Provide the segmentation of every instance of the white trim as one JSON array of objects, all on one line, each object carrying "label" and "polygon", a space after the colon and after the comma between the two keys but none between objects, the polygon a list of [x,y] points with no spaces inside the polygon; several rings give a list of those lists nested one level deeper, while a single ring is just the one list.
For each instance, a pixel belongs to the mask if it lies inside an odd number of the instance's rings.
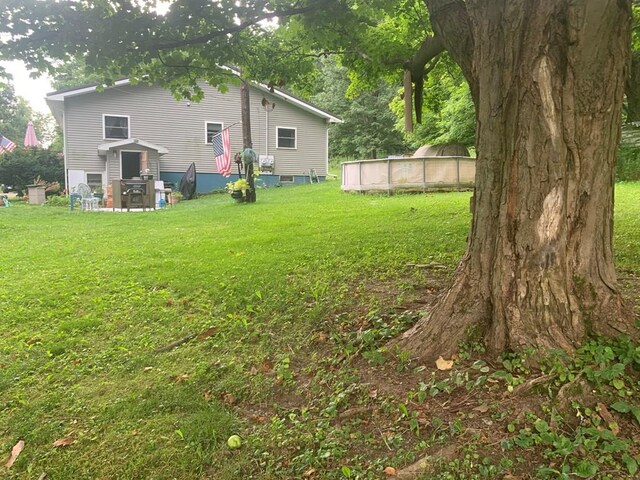
[{"label": "white trim", "polygon": [[116,138],[112,137],[106,137],[106,124],[105,122],[106,116],[120,118],[127,118],[127,135],[126,139],[132,138],[131,131],[131,124],[130,115],[110,114],[102,114],[102,132],[104,140],[126,140],[119,137]]},{"label": "white trim", "polygon": [[118,141],[105,143],[98,145],[98,155],[107,155],[110,150],[114,150],[124,146],[133,145],[137,145],[148,149],[157,151],[159,155],[163,155],[169,153],[168,149],[164,147],[160,146],[135,138],[130,138],[128,139],[122,139]]},{"label": "white trim", "polygon": [[[341,119],[321,110],[314,106],[292,96],[276,88],[271,88],[264,84],[251,82],[251,85],[265,92],[276,96],[299,107],[316,115],[326,119],[331,123],[344,123]],[[65,98],[96,92],[98,86],[91,86],[63,92],[50,92],[45,98],[49,101],[64,101]],[[130,81],[127,79],[115,81],[114,86],[106,87],[105,90],[111,89],[117,87],[130,85]],[[234,69],[223,67],[237,75],[239,73]]]},{"label": "white trim", "polygon": [[[297,150],[297,139],[298,141],[297,127],[280,126],[276,126],[276,148],[279,149],[293,150]],[[278,134],[279,129],[284,129],[293,130],[295,135],[294,138],[294,147],[286,147],[280,146],[279,142],[280,138],[279,133]]]},{"label": "white trim", "polygon": [[[98,87],[99,86],[95,85],[66,91],[62,92],[51,92],[46,95],[46,99],[54,101],[64,101],[65,98],[84,94],[96,92]],[[123,79],[115,82],[113,86],[105,88],[108,89],[116,87],[129,85],[130,83],[129,79]]]},{"label": "white trim", "polygon": [[68,165],[67,146],[66,121],[66,110],[63,103],[62,121],[63,137],[64,174],[65,179],[65,183],[64,188],[68,195],[70,194],[69,183]]},{"label": "white trim", "polygon": [[208,124],[217,124],[221,126],[221,127],[220,131],[224,130],[224,122],[218,121],[210,121],[206,120],[204,121],[205,129],[205,144],[208,145],[213,145],[211,144],[213,143],[208,141]]},{"label": "white trim", "polygon": [[104,171],[101,172],[97,171],[85,171],[85,182],[88,186],[89,184],[88,179],[88,175],[101,175],[101,187],[105,192],[105,184],[106,172]]}]

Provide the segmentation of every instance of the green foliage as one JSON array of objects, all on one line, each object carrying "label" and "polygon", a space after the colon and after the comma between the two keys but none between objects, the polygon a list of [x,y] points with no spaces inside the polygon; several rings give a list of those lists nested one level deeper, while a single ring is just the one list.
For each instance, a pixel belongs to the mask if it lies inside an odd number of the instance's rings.
[{"label": "green foliage", "polygon": [[619,148],[617,156],[616,173],[616,181],[636,181],[640,180],[640,146],[636,145],[636,144],[622,143]]},{"label": "green foliage", "polygon": [[319,64],[320,74],[316,88],[319,92],[311,98],[318,105],[342,118],[345,123],[332,125],[330,131],[330,157],[338,156],[356,158],[377,158],[392,154],[403,153],[405,149],[402,132],[395,127],[395,117],[390,110],[389,105],[397,90],[382,79],[370,90],[361,90],[346,98],[350,83],[347,68],[336,65],[335,59],[323,59]]},{"label": "green foliage", "polygon": [[0,182],[13,187],[20,192],[24,192],[27,185],[31,184],[39,177],[44,181],[50,183],[57,182],[62,185],[64,184],[64,163],[61,155],[51,149],[31,148],[17,148],[12,152],[0,155]]},{"label": "green foliage", "polygon": [[[437,145],[451,143],[460,143],[470,147],[475,144],[475,108],[473,104],[468,85],[459,68],[450,58],[447,54],[443,54],[434,69],[430,72],[425,80],[423,112],[421,124],[414,124],[414,132],[407,134],[408,141],[416,148],[425,144]],[[396,115],[398,128],[404,124],[404,110],[403,101],[398,98],[392,102],[392,109]]]},{"label": "green foliage", "polygon": [[[21,97],[15,96],[15,89],[9,80],[4,88],[0,88],[0,134],[10,139],[19,146],[22,146],[29,120],[33,121],[34,125],[39,141],[47,144],[55,140],[58,135],[55,128],[55,123],[51,115],[45,115],[33,111],[28,103]],[[61,152],[61,148],[56,150]]]},{"label": "green foliage", "polygon": [[63,195],[52,195],[47,197],[45,205],[53,207],[70,207],[70,197]]}]

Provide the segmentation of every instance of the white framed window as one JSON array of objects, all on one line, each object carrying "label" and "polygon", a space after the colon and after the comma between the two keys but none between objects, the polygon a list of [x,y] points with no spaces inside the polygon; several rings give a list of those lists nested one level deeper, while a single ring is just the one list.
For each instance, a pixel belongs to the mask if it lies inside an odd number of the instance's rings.
[{"label": "white framed window", "polygon": [[126,139],[130,138],[130,117],[122,115],[115,115],[103,114],[103,129],[104,139]]},{"label": "white framed window", "polygon": [[205,144],[212,144],[212,138],[223,130],[224,126],[223,122],[211,122],[207,121],[205,124]]},{"label": "white framed window", "polygon": [[87,172],[86,175],[86,184],[90,186],[92,191],[96,191],[99,186],[102,190],[103,180],[103,174],[99,173]]},{"label": "white framed window", "polygon": [[277,133],[277,142],[276,147],[286,149],[297,149],[297,128],[289,127],[276,127]]}]

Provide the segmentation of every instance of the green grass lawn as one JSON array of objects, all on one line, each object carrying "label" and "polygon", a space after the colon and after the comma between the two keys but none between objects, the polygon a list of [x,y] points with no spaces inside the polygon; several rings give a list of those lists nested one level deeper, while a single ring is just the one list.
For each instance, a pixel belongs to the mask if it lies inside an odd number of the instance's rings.
[{"label": "green grass lawn", "polygon": [[[345,341],[362,321],[376,324],[377,341],[398,333],[412,318],[384,316],[424,289],[424,273],[405,267],[409,263],[440,263],[451,271],[464,250],[469,220],[469,192],[386,196],[343,194],[335,181],[322,184],[259,190],[257,204],[234,204],[227,195],[211,195],[156,212],[136,213],[71,212],[67,209],[17,204],[0,210],[0,443],[0,474],[11,479],[33,479],[46,472],[49,479],[175,479],[300,478],[306,472],[309,478],[378,478],[387,462],[409,463],[421,448],[419,442],[405,448],[401,441],[322,423],[348,402],[363,405],[365,392],[357,390],[354,371],[330,359],[353,354]],[[640,184],[619,184],[616,191],[616,260],[620,269],[634,275],[640,273],[638,241],[640,234]],[[3,471],[4,457],[20,439],[26,446],[11,469]],[[246,440],[242,448],[231,451],[225,443],[229,435],[238,433]],[[196,334],[202,335],[173,348],[171,344]],[[53,446],[61,438],[71,445]]]}]

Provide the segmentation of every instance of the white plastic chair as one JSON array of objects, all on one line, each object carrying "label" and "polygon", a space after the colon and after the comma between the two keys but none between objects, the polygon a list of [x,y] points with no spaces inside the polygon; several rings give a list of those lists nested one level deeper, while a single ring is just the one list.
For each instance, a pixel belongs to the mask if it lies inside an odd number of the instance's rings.
[{"label": "white plastic chair", "polygon": [[81,211],[97,211],[99,208],[99,198],[94,197],[90,187],[87,184],[81,183],[77,185],[77,192],[81,197]]}]

